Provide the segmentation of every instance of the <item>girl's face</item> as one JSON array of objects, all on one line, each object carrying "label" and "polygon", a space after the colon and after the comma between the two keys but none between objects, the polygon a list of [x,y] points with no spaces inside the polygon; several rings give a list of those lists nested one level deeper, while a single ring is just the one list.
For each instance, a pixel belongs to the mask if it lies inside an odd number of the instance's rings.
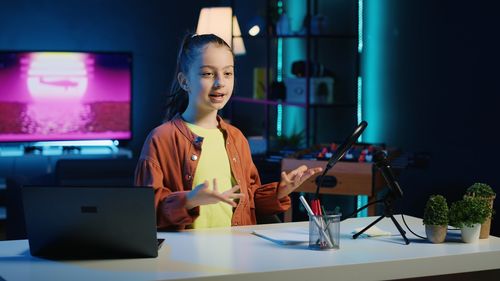
[{"label": "girl's face", "polygon": [[225,47],[209,44],[201,52],[199,56],[192,64],[187,75],[186,79],[189,95],[189,103],[195,106],[199,110],[205,112],[216,111],[222,109],[228,101],[232,94],[234,85],[234,63],[233,56],[230,50]]}]

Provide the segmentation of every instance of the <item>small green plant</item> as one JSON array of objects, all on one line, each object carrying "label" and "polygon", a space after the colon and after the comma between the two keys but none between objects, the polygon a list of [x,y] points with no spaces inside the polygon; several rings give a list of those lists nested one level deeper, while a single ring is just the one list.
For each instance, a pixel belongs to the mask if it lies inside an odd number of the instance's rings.
[{"label": "small green plant", "polygon": [[469,187],[466,191],[466,195],[476,197],[486,197],[488,198],[496,196],[496,194],[490,185],[483,183],[475,183]]},{"label": "small green plant", "polygon": [[296,149],[300,148],[303,144],[305,139],[305,131],[300,131],[302,132],[295,132],[287,136],[285,135],[280,136],[275,138],[277,144],[280,150],[281,149]]},{"label": "small green plant", "polygon": [[424,211],[423,224],[426,225],[448,225],[448,213],[449,211],[446,199],[441,195],[431,195],[428,200],[425,207]]},{"label": "small green plant", "polygon": [[460,228],[464,226],[471,227],[475,224],[481,224],[485,222],[487,218],[491,215],[492,210],[490,209],[488,201],[481,197],[477,197],[465,196],[463,199],[452,203],[449,212],[449,219],[450,225]]}]

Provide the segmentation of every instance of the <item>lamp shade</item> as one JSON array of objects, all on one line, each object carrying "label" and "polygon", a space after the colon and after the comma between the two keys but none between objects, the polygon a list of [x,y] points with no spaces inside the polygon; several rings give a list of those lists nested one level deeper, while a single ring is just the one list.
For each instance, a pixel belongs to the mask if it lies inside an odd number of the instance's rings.
[{"label": "lamp shade", "polygon": [[[214,34],[222,38],[232,48],[235,55],[240,55],[246,52],[241,34],[241,31],[236,16],[232,15],[232,7],[211,7],[209,8],[201,8],[200,14],[196,31],[197,34]],[[231,22],[231,15],[232,17],[232,25]],[[231,30],[233,27],[233,33]]]}]

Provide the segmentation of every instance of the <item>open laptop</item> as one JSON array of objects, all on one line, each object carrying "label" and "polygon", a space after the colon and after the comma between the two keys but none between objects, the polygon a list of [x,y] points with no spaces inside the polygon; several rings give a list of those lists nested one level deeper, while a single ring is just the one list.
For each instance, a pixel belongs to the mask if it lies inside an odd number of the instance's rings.
[{"label": "open laptop", "polygon": [[127,258],[150,257],[157,257],[160,243],[157,239],[153,189],[144,187],[52,187],[26,186],[22,188],[27,233],[31,255],[59,259]]}]

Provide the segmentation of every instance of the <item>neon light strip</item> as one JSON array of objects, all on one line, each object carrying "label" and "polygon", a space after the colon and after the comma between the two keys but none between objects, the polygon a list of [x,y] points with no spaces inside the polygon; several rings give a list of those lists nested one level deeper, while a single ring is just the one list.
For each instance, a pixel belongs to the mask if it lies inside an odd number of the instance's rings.
[{"label": "neon light strip", "polygon": [[282,121],[283,111],[282,104],[278,104],[277,107],[277,125],[276,123],[277,129],[276,127],[277,132],[276,133],[278,137],[282,136]]},{"label": "neon light strip", "polygon": [[[283,39],[278,37],[277,42],[277,82],[281,82],[283,79]],[[282,136],[282,125],[283,113],[283,109],[281,104],[277,104],[277,109],[276,133],[277,137]],[[282,14],[283,10],[282,8],[283,6],[282,0],[277,2],[278,10],[278,14]]]},{"label": "neon light strip", "polygon": [[[360,58],[363,50],[363,0],[358,0],[358,55]],[[357,117],[358,125],[362,121],[363,117],[362,106],[362,96],[363,98],[362,91],[362,78],[360,73],[357,79]],[[357,196],[357,208],[360,208],[368,203],[368,196]],[[368,213],[367,209],[365,209],[357,214],[358,217],[367,217]],[[363,135],[361,135],[358,141],[363,142]]]},{"label": "neon light strip", "polygon": [[[363,77],[359,76],[357,78],[357,123],[359,124],[362,120],[362,78]],[[359,142],[363,142],[363,136],[362,134],[359,138]]]},{"label": "neon light strip", "polygon": [[358,0],[358,52],[361,53],[362,53],[363,47],[363,0]]},{"label": "neon light strip", "polygon": [[277,81],[280,82],[283,80],[283,40],[282,38],[278,38],[277,41]]},{"label": "neon light strip", "polygon": [[46,147],[51,146],[113,146],[118,145],[118,141],[108,140],[88,140],[84,141],[49,141],[37,142],[33,143],[33,146],[42,146]]}]

